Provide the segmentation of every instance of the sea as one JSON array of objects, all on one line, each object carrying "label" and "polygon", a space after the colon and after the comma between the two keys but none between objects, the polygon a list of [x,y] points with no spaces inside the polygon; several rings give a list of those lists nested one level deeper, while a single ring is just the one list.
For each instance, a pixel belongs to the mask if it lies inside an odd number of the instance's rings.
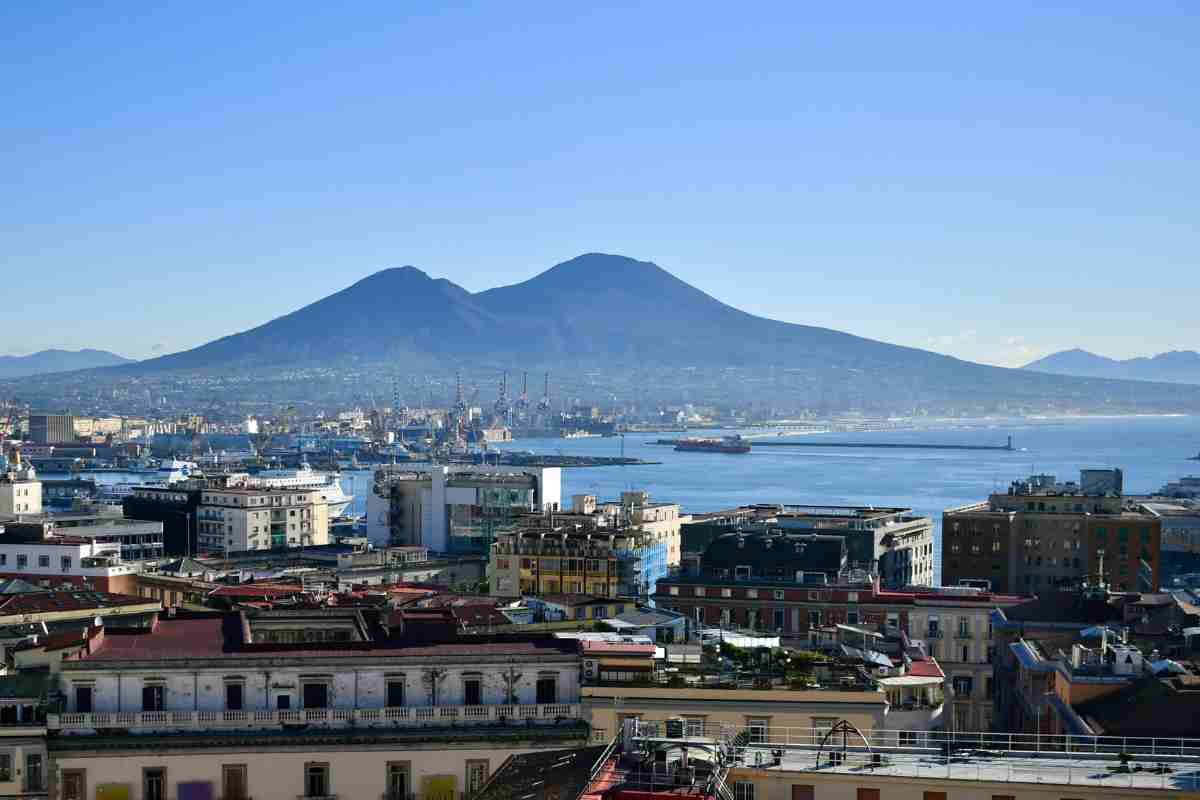
[{"label": "sea", "polygon": [[[637,457],[657,464],[563,469],[562,487],[564,503],[574,494],[592,494],[601,499],[616,499],[622,490],[647,490],[652,499],[679,503],[684,513],[707,512],[753,503],[905,507],[932,518],[939,538],[942,510],[985,499],[991,492],[1004,491],[1013,480],[1036,474],[1053,474],[1060,480],[1078,480],[1080,468],[1122,468],[1126,494],[1148,493],[1181,476],[1200,473],[1200,462],[1188,459],[1200,453],[1200,416],[1138,416],[1126,417],[1031,418],[960,421],[925,421],[903,430],[803,435],[807,442],[915,443],[1001,446],[1012,435],[1014,450],[869,449],[826,447],[760,447],[747,454],[680,452],[654,442],[684,433],[640,433],[608,438],[527,438],[508,443],[504,448],[546,454]],[[343,488],[355,496],[349,512],[363,515],[372,473],[368,470],[342,470]],[[145,478],[119,473],[94,474],[98,482],[126,482]],[[686,435],[716,436],[731,433],[762,433],[754,430],[692,432]],[[771,441],[789,441],[789,436],[772,436]]]}]

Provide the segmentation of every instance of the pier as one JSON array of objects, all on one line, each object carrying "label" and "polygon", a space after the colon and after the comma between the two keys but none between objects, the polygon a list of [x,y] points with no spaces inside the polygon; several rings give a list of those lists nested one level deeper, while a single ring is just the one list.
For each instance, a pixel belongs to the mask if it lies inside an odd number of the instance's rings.
[{"label": "pier", "polygon": [[765,447],[814,447],[837,448],[904,449],[949,450],[992,451],[1006,451],[1010,452],[1015,450],[1010,435],[1004,445],[997,445],[945,444],[933,443],[883,443],[831,441],[755,441],[752,448]]}]

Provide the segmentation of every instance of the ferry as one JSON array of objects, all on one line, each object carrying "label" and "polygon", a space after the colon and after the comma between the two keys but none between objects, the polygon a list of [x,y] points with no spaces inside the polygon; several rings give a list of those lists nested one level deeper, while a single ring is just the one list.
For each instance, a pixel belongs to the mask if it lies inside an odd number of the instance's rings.
[{"label": "ferry", "polygon": [[718,438],[682,438],[675,441],[674,450],[689,452],[711,452],[733,454],[745,454],[751,452],[751,443],[739,435]]},{"label": "ferry", "polygon": [[339,475],[314,471],[306,461],[302,461],[296,469],[267,469],[254,474],[253,479],[258,486],[270,488],[315,488],[323,490],[330,517],[342,516],[353,500],[353,495],[346,494],[341,485]]}]

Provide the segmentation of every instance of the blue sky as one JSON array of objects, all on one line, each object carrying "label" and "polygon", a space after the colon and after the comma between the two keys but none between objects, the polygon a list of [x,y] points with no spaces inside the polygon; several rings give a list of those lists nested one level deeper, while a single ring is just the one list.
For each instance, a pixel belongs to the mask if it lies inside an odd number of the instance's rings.
[{"label": "blue sky", "polygon": [[198,4],[17,3],[0,7],[0,84],[5,101],[0,136],[0,264],[10,291],[0,352],[23,353],[50,346],[97,346],[138,357],[190,347],[288,312],[384,267],[411,264],[475,290],[522,280],[576,254],[600,250],[651,260],[725,301],[752,312],[1009,366],[1076,344],[1119,357],[1200,346],[1200,199],[1200,9],[1189,3],[990,4],[691,4],[449,3],[253,3],[237,9],[202,9]]}]

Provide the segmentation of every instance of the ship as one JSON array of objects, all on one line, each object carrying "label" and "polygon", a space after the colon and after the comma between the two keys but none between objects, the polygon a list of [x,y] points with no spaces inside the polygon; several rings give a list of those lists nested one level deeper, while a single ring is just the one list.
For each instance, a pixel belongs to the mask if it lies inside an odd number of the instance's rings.
[{"label": "ship", "polygon": [[682,438],[675,441],[674,450],[692,452],[711,452],[735,454],[743,454],[751,452],[751,446],[750,442],[738,435],[719,438]]},{"label": "ship", "polygon": [[342,487],[339,475],[314,471],[306,461],[302,461],[296,469],[271,469],[261,470],[253,476],[253,484],[266,488],[295,488],[320,489],[327,504],[330,517],[342,516],[353,500],[353,495],[346,494]]}]

